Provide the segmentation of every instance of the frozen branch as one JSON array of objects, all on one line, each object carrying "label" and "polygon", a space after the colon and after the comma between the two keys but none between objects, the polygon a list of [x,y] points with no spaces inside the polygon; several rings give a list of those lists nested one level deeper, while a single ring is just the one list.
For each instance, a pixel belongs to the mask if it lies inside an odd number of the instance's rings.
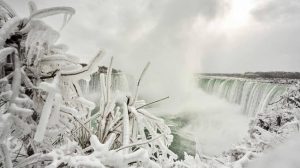
[{"label": "frozen branch", "polygon": [[139,90],[139,88],[141,81],[147,70],[150,65],[150,62],[148,62],[144,68],[140,76],[137,84],[135,93],[134,97],[131,102],[130,105],[133,105],[135,102],[137,98]]}]

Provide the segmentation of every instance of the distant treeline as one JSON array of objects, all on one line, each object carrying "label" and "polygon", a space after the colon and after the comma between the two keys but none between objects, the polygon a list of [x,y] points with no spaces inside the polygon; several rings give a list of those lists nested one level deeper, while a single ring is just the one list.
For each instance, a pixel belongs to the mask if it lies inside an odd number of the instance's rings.
[{"label": "distant treeline", "polygon": [[292,79],[300,79],[300,72],[289,72],[277,71],[274,71],[270,72],[254,72],[236,73],[231,73],[227,74],[223,73],[200,73],[201,75],[212,76],[221,76],[232,77],[249,78],[264,78],[264,79],[268,78],[272,79],[275,78]]}]

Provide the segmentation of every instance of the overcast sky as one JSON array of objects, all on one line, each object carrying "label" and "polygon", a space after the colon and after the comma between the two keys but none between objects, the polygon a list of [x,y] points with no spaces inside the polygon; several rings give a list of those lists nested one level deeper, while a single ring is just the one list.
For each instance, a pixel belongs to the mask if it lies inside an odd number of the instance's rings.
[{"label": "overcast sky", "polygon": [[[164,71],[168,73],[175,72],[181,73],[182,69],[190,72],[194,71],[211,72],[234,72],[279,70],[290,71],[300,71],[300,0],[294,0],[178,0],[161,0],[157,1],[147,0],[35,0],[39,8],[62,5],[74,7],[76,12],[69,24],[61,31],[61,42],[69,45],[71,53],[80,55],[83,59],[87,59],[94,55],[100,48],[105,50],[108,57],[112,55],[116,57],[115,65],[125,70],[132,71],[143,66],[147,61],[151,61],[156,73]],[[7,0],[20,15],[28,15],[27,0]],[[59,27],[62,21],[62,16],[49,21]]]}]

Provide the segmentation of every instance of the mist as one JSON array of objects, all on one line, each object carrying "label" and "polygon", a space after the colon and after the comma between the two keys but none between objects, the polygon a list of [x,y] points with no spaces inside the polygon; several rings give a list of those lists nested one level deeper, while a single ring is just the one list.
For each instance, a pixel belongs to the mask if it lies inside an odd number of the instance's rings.
[{"label": "mist", "polygon": [[200,152],[210,155],[218,155],[223,152],[231,148],[239,142],[247,135],[248,126],[249,122],[249,118],[242,113],[240,105],[231,104],[222,99],[215,96],[209,95],[199,89],[193,91],[183,104],[179,106],[184,117],[189,118],[189,123],[186,127],[182,128],[182,131],[189,132],[195,135],[199,148]]},{"label": "mist", "polygon": [[[298,18],[300,5],[297,0],[289,0],[284,3],[273,0],[262,2],[251,0],[240,2],[236,0],[201,0],[175,1],[165,0],[157,2],[149,1],[132,1],[128,2],[97,0],[93,1],[79,0],[75,1],[67,0],[55,0],[51,1],[35,1],[39,7],[60,5],[71,6],[76,9],[76,13],[68,24],[61,32],[61,43],[68,43],[70,47],[69,52],[75,55],[79,55],[84,62],[90,59],[102,48],[106,54],[103,64],[107,64],[111,56],[115,57],[114,67],[132,75],[137,78],[146,63],[150,60],[151,66],[143,82],[142,92],[145,96],[156,98],[167,96],[177,98],[182,97],[182,92],[186,92],[188,85],[186,81],[190,79],[193,73],[200,72],[216,72],[231,73],[251,71],[271,71],[275,70],[290,71],[300,70],[297,64],[299,60],[298,54],[300,50],[298,46],[299,42],[299,33],[300,23]],[[29,13],[23,7],[28,1],[11,0],[8,3],[14,6],[24,15]],[[46,19],[46,21],[58,28],[61,26],[62,16]]]},{"label": "mist", "polygon": [[[214,154],[241,138],[242,133],[246,132],[247,120],[238,113],[239,108],[195,90],[192,83],[194,73],[203,72],[215,72],[230,73],[252,71],[271,71],[275,70],[290,71],[300,70],[298,63],[300,61],[299,52],[300,35],[298,31],[300,27],[299,14],[300,5],[298,0],[288,0],[283,3],[276,0],[270,0],[262,3],[254,0],[241,1],[235,0],[192,0],[182,1],[178,0],[148,1],[115,1],[97,0],[93,1],[79,0],[75,2],[71,0],[36,1],[38,6],[55,6],[60,5],[71,6],[76,9],[76,14],[61,32],[61,43],[67,43],[70,47],[69,53],[80,56],[84,63],[93,57],[99,49],[104,49],[106,56],[102,63],[107,65],[110,57],[114,56],[114,68],[120,69],[126,73],[132,75],[136,81],[146,63],[150,61],[151,65],[142,81],[140,92],[140,96],[148,101],[170,96],[168,100],[160,104],[162,114],[169,115],[181,113],[185,115],[191,113],[198,119],[186,129],[190,130],[200,129],[196,132],[201,143],[206,143],[205,151]],[[29,13],[23,7],[27,1],[11,0],[10,3],[25,14]],[[52,25],[61,25],[57,18],[46,19]],[[235,128],[234,124],[240,127],[227,131],[219,128]],[[210,127],[212,123],[219,123],[214,127]],[[219,141],[225,137],[225,141]],[[199,126],[198,122],[204,125]]]}]

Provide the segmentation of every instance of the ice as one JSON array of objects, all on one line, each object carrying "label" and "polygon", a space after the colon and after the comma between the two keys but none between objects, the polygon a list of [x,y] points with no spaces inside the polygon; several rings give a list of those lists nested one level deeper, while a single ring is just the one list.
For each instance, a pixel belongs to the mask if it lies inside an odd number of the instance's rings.
[{"label": "ice", "polygon": [[48,92],[48,95],[45,103],[42,110],[41,115],[34,138],[34,140],[38,142],[42,142],[44,138],[49,119],[54,103],[55,94],[59,92],[58,86],[58,82],[60,75],[57,75],[51,83],[43,82],[41,83],[39,87],[44,90]]}]

